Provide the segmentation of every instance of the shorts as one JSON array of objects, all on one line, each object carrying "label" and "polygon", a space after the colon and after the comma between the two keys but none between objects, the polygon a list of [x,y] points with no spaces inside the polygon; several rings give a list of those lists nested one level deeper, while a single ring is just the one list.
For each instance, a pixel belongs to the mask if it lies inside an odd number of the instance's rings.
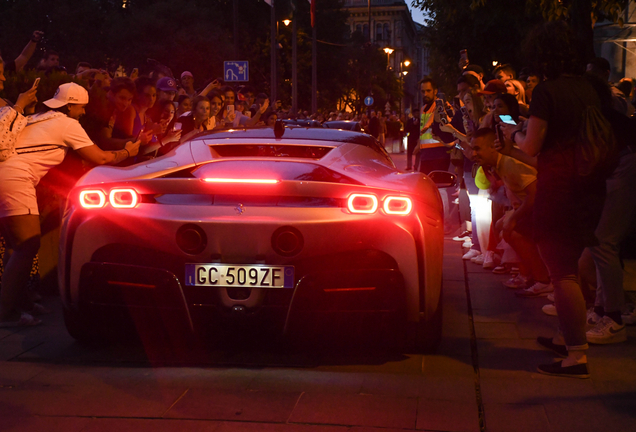
[{"label": "shorts", "polygon": [[11,216],[26,215],[39,215],[36,192],[35,188],[31,182],[27,180],[7,179],[0,179],[0,218]]}]

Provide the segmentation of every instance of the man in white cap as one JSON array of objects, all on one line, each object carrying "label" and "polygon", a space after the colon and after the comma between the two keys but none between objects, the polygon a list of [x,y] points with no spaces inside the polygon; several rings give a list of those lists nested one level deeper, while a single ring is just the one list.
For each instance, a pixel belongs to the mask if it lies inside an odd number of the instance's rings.
[{"label": "man in white cap", "polygon": [[193,74],[188,71],[184,71],[181,75],[180,80],[181,84],[181,88],[178,93],[181,95],[188,95],[192,100],[197,94],[194,88],[194,81]]},{"label": "man in white cap", "polygon": [[128,142],[121,151],[103,151],[91,141],[77,120],[84,114],[84,108],[89,99],[87,90],[75,83],[67,83],[60,86],[52,99],[45,101],[48,111],[29,117],[27,125],[19,136],[15,147],[16,153],[3,162],[0,171],[0,227],[6,240],[13,251],[5,266],[0,294],[0,327],[34,326],[42,322],[32,315],[41,314],[45,310],[30,298],[26,289],[32,261],[39,248],[41,232],[35,187],[43,176],[52,168],[62,162],[69,148],[74,150],[84,159],[95,165],[116,164],[138,153],[140,142]]}]

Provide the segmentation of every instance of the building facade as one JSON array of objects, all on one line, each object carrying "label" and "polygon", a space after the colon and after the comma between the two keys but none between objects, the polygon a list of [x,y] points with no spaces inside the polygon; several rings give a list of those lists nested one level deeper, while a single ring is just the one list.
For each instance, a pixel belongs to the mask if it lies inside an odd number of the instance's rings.
[{"label": "building facade", "polygon": [[595,23],[594,34],[595,52],[597,56],[607,59],[612,67],[610,81],[617,82],[624,78],[636,78],[636,1],[630,1],[627,6],[622,15],[623,21],[623,26],[606,21]]},{"label": "building facade", "polygon": [[[373,43],[382,48],[390,48],[394,50],[388,57],[388,65],[403,81],[404,96],[401,105],[404,110],[419,103],[419,92],[417,88],[417,82],[425,75],[429,75],[428,58],[428,51],[425,41],[425,27],[413,21],[411,14],[404,0],[370,0],[371,15],[369,18],[369,0],[345,0],[344,8],[348,10],[350,15],[348,21],[351,33],[358,31]],[[405,62],[410,62],[409,66],[405,66]],[[403,74],[406,70],[407,74]]]}]

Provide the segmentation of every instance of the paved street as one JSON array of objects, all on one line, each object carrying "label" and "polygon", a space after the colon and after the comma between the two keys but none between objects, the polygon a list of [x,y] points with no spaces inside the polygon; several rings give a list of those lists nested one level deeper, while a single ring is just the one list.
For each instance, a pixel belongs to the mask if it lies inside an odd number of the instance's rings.
[{"label": "paved street", "polygon": [[[508,275],[495,275],[472,263],[461,261],[461,245],[447,238],[445,246],[444,340],[435,355],[416,355],[377,351],[352,352],[333,350],[289,353],[281,349],[254,349],[216,350],[192,364],[151,363],[142,347],[86,347],[76,344],[65,331],[58,297],[44,299],[55,313],[44,317],[44,324],[36,328],[0,331],[0,431],[208,431],[323,432],[472,431],[636,431],[636,327],[628,328],[629,342],[610,346],[593,346],[589,353],[592,380],[580,380],[549,377],[536,373],[536,365],[552,361],[552,354],[535,345],[537,335],[551,335],[557,320],[540,312],[547,299],[520,299],[500,284]],[[404,168],[404,155],[393,156],[399,168]]]}]

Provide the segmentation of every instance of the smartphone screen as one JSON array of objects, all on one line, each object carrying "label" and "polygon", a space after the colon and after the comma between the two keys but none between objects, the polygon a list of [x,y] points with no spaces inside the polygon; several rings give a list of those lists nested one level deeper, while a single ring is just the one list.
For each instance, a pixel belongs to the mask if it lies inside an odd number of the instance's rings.
[{"label": "smartphone screen", "polygon": [[501,122],[508,124],[515,125],[517,124],[512,118],[510,115],[499,115]]},{"label": "smartphone screen", "polygon": [[174,122],[173,129],[174,131],[181,130],[182,126],[182,123],[178,122],[176,122],[175,124]]},{"label": "smartphone screen", "polygon": [[228,104],[227,109],[228,114],[230,114],[234,112],[234,105],[229,105]]}]

